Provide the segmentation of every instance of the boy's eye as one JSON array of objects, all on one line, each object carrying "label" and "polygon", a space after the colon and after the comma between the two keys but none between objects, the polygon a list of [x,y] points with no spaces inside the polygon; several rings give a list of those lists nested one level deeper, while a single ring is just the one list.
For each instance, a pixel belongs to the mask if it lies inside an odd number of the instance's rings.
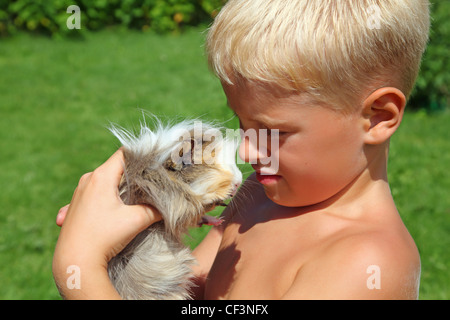
[{"label": "boy's eye", "polygon": [[287,131],[283,131],[278,129],[268,129],[268,135],[271,136],[283,136],[288,134],[288,132]]}]

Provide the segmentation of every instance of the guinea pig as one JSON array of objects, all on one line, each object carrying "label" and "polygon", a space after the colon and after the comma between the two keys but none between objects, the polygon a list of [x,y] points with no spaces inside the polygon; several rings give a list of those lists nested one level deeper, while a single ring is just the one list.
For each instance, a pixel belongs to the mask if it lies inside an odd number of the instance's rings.
[{"label": "guinea pig", "polygon": [[124,174],[119,187],[120,196],[124,203],[131,205],[137,204],[150,205],[159,211],[163,219],[137,235],[122,251],[108,263],[108,273],[112,283],[123,299],[156,300],[171,299],[190,299],[193,276],[191,268],[196,262],[189,249],[183,244],[182,239],[189,229],[202,223],[219,224],[219,220],[204,215],[218,205],[225,205],[224,201],[232,197],[237,191],[242,179],[242,174],[237,168],[235,160],[237,143],[235,138],[224,136],[222,129],[204,122],[188,120],[172,125],[163,123],[155,118],[154,130],[150,129],[144,121],[138,135],[113,125],[110,129],[122,144],[125,160]]}]

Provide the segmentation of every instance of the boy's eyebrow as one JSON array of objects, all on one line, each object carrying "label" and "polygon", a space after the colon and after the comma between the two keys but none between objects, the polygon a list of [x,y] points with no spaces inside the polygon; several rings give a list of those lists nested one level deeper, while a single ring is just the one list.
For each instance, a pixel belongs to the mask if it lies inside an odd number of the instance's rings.
[{"label": "boy's eyebrow", "polygon": [[282,119],[278,119],[271,117],[267,115],[261,114],[257,114],[259,115],[255,115],[254,119],[264,125],[268,127],[274,127],[278,126],[285,125],[288,123],[288,120]]},{"label": "boy's eyebrow", "polygon": [[[260,114],[255,116],[254,119],[255,120],[268,127],[275,126],[283,125],[287,123],[289,121],[285,120],[278,120],[278,121],[272,117]],[[232,111],[234,116],[240,119],[236,112],[232,109],[230,108]],[[228,100],[227,99],[226,103],[229,108],[230,106]]]}]

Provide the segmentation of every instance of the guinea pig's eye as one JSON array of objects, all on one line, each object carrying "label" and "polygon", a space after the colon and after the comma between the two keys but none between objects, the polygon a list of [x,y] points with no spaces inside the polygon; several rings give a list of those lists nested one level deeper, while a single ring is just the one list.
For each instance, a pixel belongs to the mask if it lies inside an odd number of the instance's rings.
[{"label": "guinea pig's eye", "polygon": [[183,146],[179,153],[179,154],[181,160],[181,164],[185,167],[194,164],[195,154],[194,156],[196,142],[194,139],[190,139],[183,142]]},{"label": "guinea pig's eye", "polygon": [[183,168],[187,167],[192,165],[192,161],[190,160],[186,160],[186,162],[183,158],[182,163]]},{"label": "guinea pig's eye", "polygon": [[164,167],[168,170],[173,171],[177,171],[181,170],[183,166],[182,163],[178,163],[173,161],[172,159],[168,159],[164,164]]}]

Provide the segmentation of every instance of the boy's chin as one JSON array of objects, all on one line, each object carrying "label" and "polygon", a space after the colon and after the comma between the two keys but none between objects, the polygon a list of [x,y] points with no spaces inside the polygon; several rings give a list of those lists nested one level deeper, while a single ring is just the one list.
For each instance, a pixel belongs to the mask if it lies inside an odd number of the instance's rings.
[{"label": "boy's chin", "polygon": [[320,199],[316,201],[310,197],[305,197],[304,194],[296,194],[292,193],[292,191],[284,189],[280,184],[272,184],[263,186],[266,195],[268,199],[269,199],[276,204],[285,207],[289,207],[293,208],[298,207],[298,208],[302,207],[306,207],[310,206],[315,205],[321,202]]}]

